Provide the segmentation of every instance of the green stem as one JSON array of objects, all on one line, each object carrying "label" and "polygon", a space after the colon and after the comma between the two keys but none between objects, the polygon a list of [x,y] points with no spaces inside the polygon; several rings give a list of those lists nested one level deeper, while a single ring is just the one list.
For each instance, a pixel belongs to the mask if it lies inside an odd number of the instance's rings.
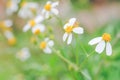
[{"label": "green stem", "polygon": [[80,45],[87,57],[89,56],[89,55],[85,49],[82,43],[80,43]]},{"label": "green stem", "polygon": [[79,67],[75,64],[70,61],[63,56],[61,55],[60,51],[53,48],[52,49],[54,53],[55,51],[55,54],[65,62],[76,71],[80,70],[79,69]]}]

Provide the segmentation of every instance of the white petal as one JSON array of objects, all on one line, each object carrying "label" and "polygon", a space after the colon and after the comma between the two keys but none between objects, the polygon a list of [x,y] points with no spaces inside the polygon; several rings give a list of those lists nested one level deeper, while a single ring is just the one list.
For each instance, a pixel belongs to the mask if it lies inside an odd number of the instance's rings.
[{"label": "white petal", "polygon": [[110,43],[108,41],[106,44],[106,53],[108,56],[112,55],[112,47]]},{"label": "white petal", "polygon": [[40,15],[36,17],[35,20],[36,23],[42,22],[44,20],[42,16]]},{"label": "white petal", "polygon": [[49,44],[47,45],[52,47],[54,44],[55,43],[51,40],[47,43]]},{"label": "white petal", "polygon": [[68,35],[67,33],[64,33],[63,37],[63,41],[65,41],[67,39]]},{"label": "white petal", "polygon": [[78,34],[83,34],[84,31],[82,27],[77,27],[73,29],[73,33],[74,32]]},{"label": "white petal", "polygon": [[59,5],[59,4],[58,0],[57,2],[52,3],[52,7],[55,7]]},{"label": "white petal", "polygon": [[91,45],[93,45],[99,43],[102,39],[102,37],[97,37],[95,38],[91,40],[90,40],[88,44]]},{"label": "white petal", "polygon": [[13,23],[12,22],[11,20],[5,20],[6,27],[11,27]]},{"label": "white petal", "polygon": [[105,47],[105,41],[102,40],[99,44],[98,42],[98,46],[97,44],[95,51],[99,53],[99,54],[102,53]]},{"label": "white petal", "polygon": [[8,31],[5,31],[4,34],[7,39],[13,38],[14,37],[12,32]]},{"label": "white petal", "polygon": [[69,21],[69,25],[73,26],[76,20],[76,18],[71,18]]},{"label": "white petal", "polygon": [[50,12],[46,12],[45,15],[45,17],[47,20],[50,16]]},{"label": "white petal", "polygon": [[46,11],[44,8],[42,11],[42,15],[44,15]]},{"label": "white petal", "polygon": [[49,47],[46,47],[43,51],[46,53],[50,54],[52,51]]},{"label": "white petal", "polygon": [[72,34],[73,33],[69,34],[67,42],[67,44],[70,44],[72,40]]},{"label": "white petal", "polygon": [[56,15],[60,14],[58,13],[60,12],[56,9],[54,8],[51,10],[53,14],[54,13]]},{"label": "white petal", "polygon": [[51,1],[47,1],[46,5],[47,4],[51,4],[52,2]]},{"label": "white petal", "polygon": [[32,28],[32,32],[34,33],[35,31],[39,29],[41,31],[39,32],[44,32],[45,28],[45,26],[41,24],[37,24],[36,26]]},{"label": "white petal", "polygon": [[45,37],[45,42],[48,42],[49,40],[48,36],[46,39]]},{"label": "white petal", "polygon": [[23,31],[24,32],[28,31],[28,30],[32,27],[28,24],[24,26]]},{"label": "white petal", "polygon": [[66,23],[63,28],[66,29],[69,25],[70,24]]}]

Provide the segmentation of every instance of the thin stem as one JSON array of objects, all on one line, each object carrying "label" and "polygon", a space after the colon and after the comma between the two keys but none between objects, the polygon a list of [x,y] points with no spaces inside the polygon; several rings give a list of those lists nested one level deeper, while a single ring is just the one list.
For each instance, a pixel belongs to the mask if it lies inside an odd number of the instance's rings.
[{"label": "thin stem", "polygon": [[56,18],[60,24],[61,28],[63,25],[63,23],[61,19],[59,19],[61,18],[55,15]]},{"label": "thin stem", "polygon": [[86,58],[81,64],[79,65],[83,64],[81,65],[84,65],[88,59],[95,51],[92,51]]},{"label": "thin stem", "polygon": [[52,49],[58,57],[59,57],[70,66],[73,68],[74,68],[75,71],[78,71],[79,69],[79,67],[75,64],[70,61],[63,56],[61,55],[60,51],[53,48]]},{"label": "thin stem", "polygon": [[80,43],[81,48],[82,48],[85,53],[87,57],[89,56],[82,43]]}]

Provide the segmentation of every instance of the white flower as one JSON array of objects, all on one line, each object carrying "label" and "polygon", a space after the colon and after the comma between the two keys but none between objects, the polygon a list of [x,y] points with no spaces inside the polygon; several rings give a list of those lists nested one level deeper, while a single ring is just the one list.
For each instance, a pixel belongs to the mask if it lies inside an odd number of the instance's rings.
[{"label": "white flower", "polygon": [[52,14],[58,15],[59,12],[56,8],[57,5],[58,7],[59,3],[60,2],[53,2],[53,3],[50,1],[48,1],[45,5],[43,10],[42,11],[42,15],[43,13],[44,17],[48,19],[51,15]]},{"label": "white flower", "polygon": [[21,5],[21,7],[18,13],[18,16],[24,19],[29,18],[33,18],[35,14],[36,13],[37,13],[39,7],[37,3],[31,2],[22,2]]},{"label": "white flower", "polygon": [[29,30],[31,28],[32,28],[32,32],[35,34],[39,34],[39,33],[44,31],[45,30],[45,26],[39,22],[42,22],[43,21],[43,17],[39,15],[40,16],[38,16],[34,19],[29,21],[24,27],[23,30],[25,32]]},{"label": "white flower", "polygon": [[[76,18],[72,18],[69,20],[69,22],[64,25],[64,30],[65,30],[65,32],[63,36],[63,41],[66,41],[66,39],[67,39],[67,44],[70,44],[72,40],[72,32],[76,33],[76,34],[83,34],[84,31],[82,27],[78,27],[78,22],[76,21]],[[67,38],[68,38],[68,39]]]},{"label": "white flower", "polygon": [[101,36],[103,37],[97,37],[95,38],[88,42],[90,43],[87,44],[92,45],[97,44],[96,49],[95,47],[95,51],[99,53],[99,54],[103,52],[106,47],[106,55],[110,56],[111,54],[112,56],[112,47],[110,43],[111,38],[110,34],[106,33],[105,33]]},{"label": "white flower", "polygon": [[17,51],[16,58],[17,58],[21,60],[22,61],[24,61],[28,59],[29,57],[30,59],[31,54],[30,56],[30,52],[28,48],[22,48],[18,53]]},{"label": "white flower", "polygon": [[54,43],[51,39],[50,41],[49,38],[45,38],[45,40],[40,43],[40,47],[44,52],[49,54],[52,53],[51,47],[55,44]]},{"label": "white flower", "polygon": [[9,16],[10,15],[17,11],[18,10],[18,6],[19,0],[11,0],[7,1],[7,7],[6,12]]},{"label": "white flower", "polygon": [[8,28],[12,26],[13,24],[13,22],[12,21],[8,19],[8,20],[1,21],[0,24],[2,26],[5,28]]},{"label": "white flower", "polygon": [[4,32],[5,37],[8,39],[8,43],[9,45],[13,45],[16,44],[16,39],[11,31],[7,30]]}]

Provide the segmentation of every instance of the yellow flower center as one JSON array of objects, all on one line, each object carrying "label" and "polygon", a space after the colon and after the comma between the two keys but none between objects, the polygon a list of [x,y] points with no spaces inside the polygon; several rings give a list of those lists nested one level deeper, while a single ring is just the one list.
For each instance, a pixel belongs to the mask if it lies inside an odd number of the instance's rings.
[{"label": "yellow flower center", "polygon": [[36,30],[35,30],[34,34],[38,35],[40,32],[40,30],[38,29]]},{"label": "yellow flower center", "polygon": [[65,32],[70,33],[72,32],[73,28],[72,26],[68,26],[65,30]]},{"label": "yellow flower center", "polygon": [[107,42],[109,42],[111,39],[111,35],[107,33],[105,33],[102,35],[102,39],[106,41]]},{"label": "yellow flower center", "polygon": [[23,2],[19,5],[22,7],[26,5],[27,3],[28,2]]},{"label": "yellow flower center", "polygon": [[12,1],[8,1],[7,3],[7,7],[11,7],[12,5]]},{"label": "yellow flower center", "polygon": [[50,11],[51,9],[51,4],[47,4],[44,6],[45,10]]},{"label": "yellow flower center", "polygon": [[14,38],[10,38],[12,39],[8,39],[8,44],[11,45],[15,45],[16,43],[16,39]]},{"label": "yellow flower center", "polygon": [[48,44],[44,41],[40,43],[40,47],[41,49],[45,49],[47,45]]},{"label": "yellow flower center", "polygon": [[29,23],[32,28],[36,23],[34,20],[31,20]]}]

